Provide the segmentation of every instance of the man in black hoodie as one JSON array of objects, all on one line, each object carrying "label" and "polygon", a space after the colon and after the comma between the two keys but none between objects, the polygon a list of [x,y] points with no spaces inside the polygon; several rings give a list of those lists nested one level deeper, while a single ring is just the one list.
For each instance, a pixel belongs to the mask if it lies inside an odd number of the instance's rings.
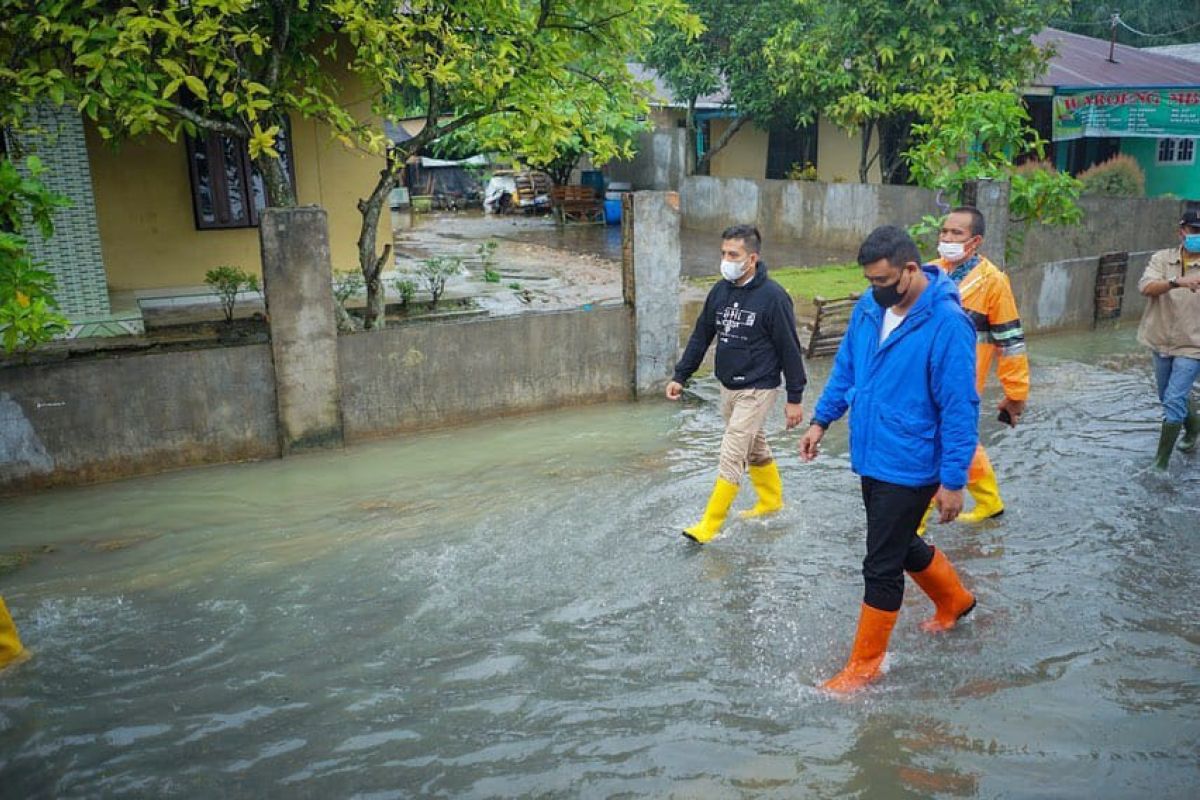
[{"label": "man in black hoodie", "polygon": [[715,373],[721,384],[721,409],[726,425],[721,447],[718,478],[701,521],[683,531],[684,535],[702,544],[716,536],[727,515],[747,466],[758,498],[753,508],[742,513],[742,517],[759,517],[783,509],[781,478],[763,430],[767,415],[774,406],[781,383],[781,371],[786,379],[785,423],[789,430],[803,421],[802,394],[807,380],[790,297],[779,284],[768,278],[766,265],[760,261],[761,235],[753,225],[737,225],[723,231],[721,279],[713,286],[665,394],[670,400],[679,400],[683,386],[700,364],[712,340],[716,335]]}]

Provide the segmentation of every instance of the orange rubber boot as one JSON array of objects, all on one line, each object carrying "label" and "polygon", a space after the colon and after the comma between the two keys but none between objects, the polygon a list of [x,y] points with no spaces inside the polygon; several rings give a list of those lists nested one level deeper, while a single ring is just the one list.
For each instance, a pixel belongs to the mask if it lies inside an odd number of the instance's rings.
[{"label": "orange rubber boot", "polygon": [[884,611],[862,603],[859,624],[851,656],[843,670],[822,685],[823,690],[839,694],[851,693],[864,687],[879,676],[892,630],[898,617],[899,611]]},{"label": "orange rubber boot", "polygon": [[964,588],[952,564],[940,549],[935,549],[933,559],[927,568],[919,572],[908,572],[910,576],[930,598],[934,602],[936,609],[934,616],[921,624],[922,628],[931,632],[945,631],[954,627],[959,620],[967,615],[975,608],[976,602],[974,595]]}]

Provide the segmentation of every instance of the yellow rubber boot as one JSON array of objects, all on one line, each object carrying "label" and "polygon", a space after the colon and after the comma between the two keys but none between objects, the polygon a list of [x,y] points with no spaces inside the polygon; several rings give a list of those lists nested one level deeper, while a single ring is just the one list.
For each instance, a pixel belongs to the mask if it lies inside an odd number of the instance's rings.
[{"label": "yellow rubber boot", "polygon": [[706,543],[716,536],[725,520],[731,505],[738,492],[738,486],[718,476],[701,522],[683,530],[683,535],[701,544]]},{"label": "yellow rubber boot", "polygon": [[750,480],[755,490],[757,498],[755,505],[750,509],[742,512],[739,516],[743,518],[754,518],[776,513],[784,507],[782,499],[782,483],[776,462],[773,460],[763,465],[751,465],[748,471]]},{"label": "yellow rubber boot", "polygon": [[936,506],[932,501],[925,511],[918,526],[916,531],[917,535],[922,537],[925,536],[928,522]]},{"label": "yellow rubber boot", "polygon": [[840,694],[854,692],[864,687],[879,676],[892,630],[898,617],[898,611],[884,611],[862,603],[859,624],[851,655],[844,669],[821,686],[827,691]]},{"label": "yellow rubber boot", "polygon": [[0,670],[18,659],[24,651],[15,626],[2,597],[0,597]]},{"label": "yellow rubber boot", "polygon": [[999,494],[995,473],[990,470],[977,481],[968,483],[966,488],[975,501],[975,506],[971,511],[962,513],[956,518],[961,522],[974,523],[1000,516],[1004,511],[1004,506]]}]

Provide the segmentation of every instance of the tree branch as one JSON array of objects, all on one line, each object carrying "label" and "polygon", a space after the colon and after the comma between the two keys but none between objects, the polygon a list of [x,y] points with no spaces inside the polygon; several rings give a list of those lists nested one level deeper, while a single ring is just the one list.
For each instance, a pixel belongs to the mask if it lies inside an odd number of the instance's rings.
[{"label": "tree branch", "polygon": [[211,119],[181,105],[173,103],[170,108],[174,115],[183,119],[202,129],[242,139],[249,138],[249,132],[241,125],[227,121]]},{"label": "tree branch", "polygon": [[274,27],[271,45],[271,54],[267,71],[265,85],[273,91],[277,88],[281,60],[288,43],[290,32],[290,13],[283,1],[272,4],[275,11]]},{"label": "tree branch", "polygon": [[742,115],[737,117],[729,127],[714,144],[697,162],[697,171],[708,164],[713,156],[726,146],[733,137],[751,118],[747,115]]}]

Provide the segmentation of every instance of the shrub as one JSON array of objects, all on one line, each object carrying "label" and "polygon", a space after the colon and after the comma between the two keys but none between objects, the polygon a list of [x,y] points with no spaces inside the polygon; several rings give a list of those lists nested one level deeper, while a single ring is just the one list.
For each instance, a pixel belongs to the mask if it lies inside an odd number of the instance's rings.
[{"label": "shrub", "polygon": [[431,297],[429,308],[435,309],[445,289],[446,281],[450,276],[461,273],[463,269],[463,263],[461,258],[445,256],[439,256],[423,260],[418,268],[418,274],[430,293]]},{"label": "shrub", "polygon": [[343,271],[336,271],[333,276],[333,294],[338,303],[344,307],[346,302],[352,297],[363,290],[365,283],[361,271],[354,269]]},{"label": "shrub", "polygon": [[816,168],[810,161],[803,164],[796,162],[791,165],[786,174],[787,180],[810,181],[816,181],[818,178],[818,173]]},{"label": "shrub", "polygon": [[206,272],[204,282],[211,287],[220,299],[226,322],[231,323],[238,293],[243,290],[259,291],[259,286],[256,276],[247,273],[239,268],[230,266],[221,266]]},{"label": "shrub", "polygon": [[1129,154],[1118,154],[1103,162],[1095,165],[1080,173],[1077,178],[1083,183],[1083,193],[1113,196],[1142,197],[1145,193],[1145,174],[1138,162]]},{"label": "shrub", "polygon": [[393,284],[400,296],[402,308],[406,308],[415,295],[416,291],[416,285],[413,280],[402,278],[397,278]]}]

